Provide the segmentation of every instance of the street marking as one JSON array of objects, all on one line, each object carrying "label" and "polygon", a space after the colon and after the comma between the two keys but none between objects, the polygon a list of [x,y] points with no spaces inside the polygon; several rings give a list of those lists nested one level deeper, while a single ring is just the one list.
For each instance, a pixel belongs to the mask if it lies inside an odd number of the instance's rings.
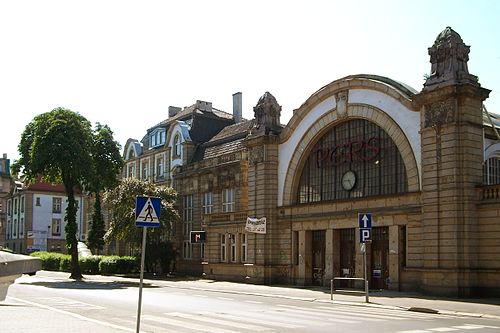
[{"label": "street marking", "polygon": [[56,306],[61,305],[65,307],[78,308],[88,310],[102,310],[107,308],[100,306],[83,302],[70,299],[61,297],[38,297],[37,299],[41,300],[45,300],[49,302],[54,306]]},{"label": "street marking", "polygon": [[442,327],[438,328],[434,328],[428,329],[429,331],[442,332],[446,332],[455,331],[459,330],[459,329],[448,327]]},{"label": "street marking", "polygon": [[264,302],[255,301],[251,301],[247,300],[243,302],[254,304],[261,304]]},{"label": "street marking", "polygon": [[206,295],[195,294],[192,296],[204,298],[208,298],[208,296]]},{"label": "street marking", "polygon": [[141,317],[145,320],[153,321],[161,323],[168,325],[180,327],[198,331],[218,333],[234,333],[238,331],[224,329],[215,327],[209,327],[205,325],[202,325],[186,321],[182,321],[171,318],[167,318],[154,316],[150,315],[144,315]]},{"label": "street marking", "polygon": [[[364,320],[369,321],[384,321],[388,320],[387,316],[361,313],[358,312],[354,314],[352,313],[345,313],[336,311],[329,308],[325,308],[328,310],[324,310],[325,307],[315,307],[314,312],[317,315],[323,315],[334,316],[339,318]],[[304,308],[296,306],[283,305],[283,307],[293,309],[297,309],[293,311],[299,311],[309,313],[312,311],[308,310],[303,310]],[[403,320],[406,318],[391,318],[397,320]]]},{"label": "street marking", "polygon": [[[367,308],[363,309],[363,313],[381,314],[390,314],[391,316],[395,316],[407,318],[412,319],[418,318],[427,319],[432,319],[436,318],[437,314],[430,314],[414,312],[410,312],[406,310],[397,310],[381,308]],[[352,307],[344,306],[336,306],[334,307],[322,307],[325,309],[337,310],[352,313]]]},{"label": "street marking", "polygon": [[[352,320],[359,318],[354,318],[352,314],[350,315],[345,315],[333,313],[324,313],[312,311],[295,309],[287,309],[285,310],[295,316],[302,313],[302,316],[306,316],[306,318],[310,318],[312,316],[316,317],[323,316],[327,317],[326,321],[330,321],[344,323],[357,323],[361,320]],[[368,321],[379,322],[384,321],[380,319],[364,318],[362,320]]]},{"label": "street marking", "polygon": [[233,301],[235,300],[231,298],[221,297],[216,297],[221,300],[226,300]]},{"label": "street marking", "polygon": [[301,326],[295,325],[274,320],[270,321],[271,320],[260,319],[252,317],[253,318],[248,318],[248,313],[242,314],[241,315],[229,314],[209,313],[211,316],[224,318],[226,319],[243,321],[248,322],[255,324],[259,324],[271,326],[277,326],[281,328],[288,328],[292,329],[297,328],[303,327]]},{"label": "street marking", "polygon": [[165,313],[166,315],[183,318],[188,319],[193,319],[197,321],[201,321],[210,323],[215,324],[234,327],[248,330],[261,331],[267,331],[272,329],[260,326],[255,326],[257,325],[239,323],[225,320],[206,317],[201,316],[203,315],[188,314],[176,312],[172,312],[170,313]]},{"label": "street marking", "polygon": [[451,327],[463,330],[470,330],[477,329],[488,328],[492,328],[490,327],[481,325],[469,324],[465,324],[461,326],[453,326]]},{"label": "street marking", "polygon": [[59,309],[46,305],[25,300],[9,296],[7,297],[11,299],[23,303],[46,309],[52,311],[71,316],[78,319],[90,322],[113,328],[130,332],[134,333],[137,330],[107,322],[87,317],[71,312]]},{"label": "street marking", "polygon": [[[141,321],[141,328],[148,329],[148,331],[148,333],[152,332],[171,333],[183,333],[187,331],[179,331],[179,328],[172,329],[168,329],[163,326],[158,326],[147,323]],[[113,319],[122,323],[128,323],[132,326],[136,326],[137,321],[123,318],[115,317]],[[153,331],[149,331],[151,329],[153,329]]]},{"label": "street marking", "polygon": [[407,331],[399,331],[395,333],[429,333],[429,331],[427,330],[409,330]]}]

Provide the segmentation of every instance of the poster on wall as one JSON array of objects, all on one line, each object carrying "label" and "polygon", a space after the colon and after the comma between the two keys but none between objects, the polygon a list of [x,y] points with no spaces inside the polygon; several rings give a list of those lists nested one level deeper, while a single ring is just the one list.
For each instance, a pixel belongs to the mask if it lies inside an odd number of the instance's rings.
[{"label": "poster on wall", "polygon": [[266,234],[266,217],[259,218],[261,219],[255,218],[247,217],[246,226],[245,225],[245,230],[249,232],[261,234]]}]

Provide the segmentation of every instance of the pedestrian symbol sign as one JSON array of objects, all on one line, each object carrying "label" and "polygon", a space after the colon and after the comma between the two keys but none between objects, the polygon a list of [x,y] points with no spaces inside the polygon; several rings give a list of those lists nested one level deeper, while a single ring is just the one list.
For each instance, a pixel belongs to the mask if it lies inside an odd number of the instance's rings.
[{"label": "pedestrian symbol sign", "polygon": [[161,201],[160,198],[148,197],[136,197],[136,208],[135,210],[136,214],[136,218],[135,222],[136,226],[145,227],[158,227],[160,224],[159,220],[160,214]]}]

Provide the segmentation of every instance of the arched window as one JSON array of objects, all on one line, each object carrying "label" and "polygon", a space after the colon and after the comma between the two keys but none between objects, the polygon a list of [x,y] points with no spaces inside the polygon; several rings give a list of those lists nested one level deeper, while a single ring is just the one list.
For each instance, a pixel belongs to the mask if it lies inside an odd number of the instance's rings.
[{"label": "arched window", "polygon": [[302,171],[297,194],[297,203],[306,203],[333,200],[342,200],[372,196],[405,193],[408,189],[406,170],[403,161],[397,147],[387,133],[377,125],[366,120],[356,119],[337,125],[325,133],[316,143],[309,154]]},{"label": "arched window", "polygon": [[485,161],[483,171],[483,181],[485,185],[491,185],[500,184],[500,157],[491,157]]},{"label": "arched window", "polygon": [[177,133],[174,137],[173,147],[174,149],[174,157],[180,157],[181,155],[181,144],[180,135],[178,134]]}]

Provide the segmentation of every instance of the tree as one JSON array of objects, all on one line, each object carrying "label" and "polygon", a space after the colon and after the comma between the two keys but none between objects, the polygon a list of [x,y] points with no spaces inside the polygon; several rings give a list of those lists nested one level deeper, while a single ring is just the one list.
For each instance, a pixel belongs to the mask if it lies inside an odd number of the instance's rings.
[{"label": "tree", "polygon": [[136,196],[143,196],[156,197],[161,199],[160,223],[159,227],[148,228],[148,246],[146,250],[146,254],[150,253],[149,258],[155,258],[149,249],[154,250],[155,247],[149,245],[162,243],[166,244],[170,237],[171,226],[179,217],[174,205],[176,198],[176,193],[172,188],[159,186],[147,181],[143,181],[131,178],[127,178],[121,180],[119,185],[113,189],[106,191],[103,196],[103,202],[105,207],[109,210],[110,224],[106,237],[107,240],[115,239],[127,241],[134,248],[139,249],[142,241],[142,229],[135,226],[135,212]]},{"label": "tree", "polygon": [[120,154],[120,145],[113,138],[113,133],[108,126],[97,123],[93,134],[92,155],[92,169],[93,175],[92,179],[88,185],[88,190],[93,194],[95,199],[94,204],[94,210],[90,223],[87,241],[90,248],[96,253],[103,249],[105,230],[104,220],[101,209],[101,191],[112,188],[118,184],[118,176],[123,166],[123,161]]},{"label": "tree", "polygon": [[20,158],[13,167],[16,173],[22,170],[28,182],[32,182],[39,178],[50,183],[60,183],[64,185],[68,203],[65,218],[65,232],[68,251],[71,256],[71,278],[79,280],[83,278],[78,264],[77,233],[78,229],[76,221],[77,209],[74,194],[75,189],[87,183],[91,176],[92,159],[91,155],[92,137],[92,130],[90,122],[79,114],[64,108],[56,108],[49,112],[38,115],[27,125],[21,137],[21,141],[18,147]]}]

